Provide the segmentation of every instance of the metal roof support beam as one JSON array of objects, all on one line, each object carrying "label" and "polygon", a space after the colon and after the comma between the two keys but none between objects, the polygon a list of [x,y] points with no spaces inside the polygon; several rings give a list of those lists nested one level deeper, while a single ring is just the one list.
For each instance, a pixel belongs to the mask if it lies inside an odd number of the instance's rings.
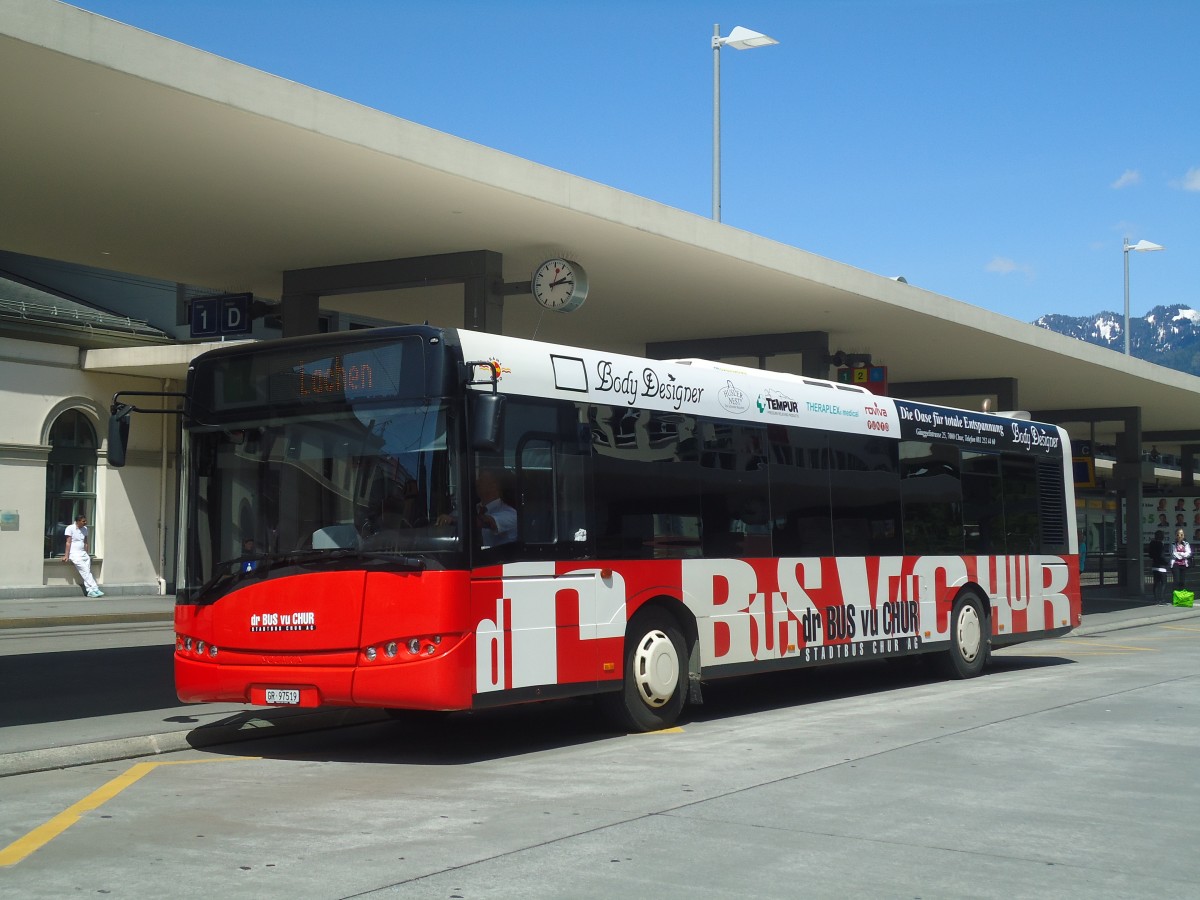
[{"label": "metal roof support beam", "polygon": [[284,271],[283,276],[282,305],[283,336],[318,333],[319,297],[459,283],[464,285],[464,324],[468,329],[498,333],[502,331],[503,292],[502,255],[496,251],[479,250],[397,259],[336,265]]},{"label": "metal roof support beam", "polygon": [[829,336],[827,332],[814,331],[697,339],[646,343],[645,356],[655,359],[699,358],[717,360],[735,357],[756,357],[760,368],[766,369],[766,361],[769,357],[781,354],[801,354],[802,374],[807,377],[829,379]]},{"label": "metal roof support beam", "polygon": [[1147,443],[1173,443],[1200,442],[1200,430],[1191,429],[1183,430],[1167,430],[1147,431],[1143,433],[1143,440]]},{"label": "metal roof support beam", "polygon": [[1192,429],[1184,430],[1168,430],[1148,431],[1143,433],[1143,442],[1152,444],[1169,443],[1180,443],[1181,477],[1181,487],[1192,488],[1195,484],[1195,464],[1200,445],[1200,430]]},{"label": "metal roof support beam", "polygon": [[1194,476],[1197,453],[1200,449],[1200,444],[1183,444],[1180,448],[1181,474],[1181,487],[1188,489],[1194,488],[1195,484]]},{"label": "metal roof support beam", "polygon": [[1036,410],[1031,412],[1032,418],[1038,421],[1049,422],[1058,424],[1088,422],[1125,422],[1126,430],[1130,430],[1132,423],[1136,421],[1140,422],[1141,407],[1090,407],[1085,408]]},{"label": "metal roof support beam", "polygon": [[889,383],[888,392],[890,396],[913,400],[919,400],[923,398],[971,395],[997,395],[997,410],[1017,410],[1018,380],[1012,376],[980,379],[959,379],[947,381],[899,382]]},{"label": "metal roof support beam", "polygon": [[1118,485],[1118,491],[1123,500],[1121,511],[1123,522],[1118,534],[1126,537],[1126,543],[1121,561],[1122,580],[1127,592],[1139,596],[1143,595],[1145,587],[1143,575],[1144,541],[1141,512],[1143,492],[1141,453],[1142,440],[1140,408],[1129,408],[1133,411],[1126,420],[1126,430],[1117,434],[1117,460],[1114,466],[1114,475]]}]

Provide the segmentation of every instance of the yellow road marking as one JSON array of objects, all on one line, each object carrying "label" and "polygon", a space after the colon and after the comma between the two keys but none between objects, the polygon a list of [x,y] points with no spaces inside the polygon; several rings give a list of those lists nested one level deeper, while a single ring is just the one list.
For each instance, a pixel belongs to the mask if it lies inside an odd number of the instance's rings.
[{"label": "yellow road marking", "polygon": [[1062,641],[1073,646],[1086,646],[1091,647],[1102,646],[1108,648],[1116,648],[1137,651],[1153,651],[1158,652],[1156,648],[1110,643],[1106,641],[1099,643],[1095,641],[1068,640]]},{"label": "yellow road marking", "polygon": [[230,758],[160,761],[139,763],[22,837],[0,850],[0,867],[6,867],[21,861],[51,841],[80,819],[84,813],[94,810],[160,766],[248,760],[260,757],[231,757]]},{"label": "yellow road marking", "polygon": [[1098,650],[1090,651],[1086,650],[1084,651],[1070,651],[1070,655],[1074,657],[1116,656],[1127,655],[1127,651],[1117,650],[1111,652]]},{"label": "yellow road marking", "polygon": [[684,733],[684,729],[678,725],[677,726],[661,729],[641,733],[652,735],[661,734]]},{"label": "yellow road marking", "polygon": [[1111,644],[1106,642],[1101,646],[1112,648],[1134,651],[1147,651],[1158,652],[1158,648],[1145,647],[1119,644]]},{"label": "yellow road marking", "polygon": [[1163,628],[1171,630],[1191,632],[1194,633],[1200,633],[1200,628],[1196,628],[1187,626],[1182,626],[1164,625]]},{"label": "yellow road marking", "polygon": [[1013,655],[1017,657],[1082,657],[1128,655],[1128,651],[1120,650],[1109,651],[1098,649],[1071,649],[1061,650],[1056,653],[1047,648],[1043,650],[1028,650]]}]

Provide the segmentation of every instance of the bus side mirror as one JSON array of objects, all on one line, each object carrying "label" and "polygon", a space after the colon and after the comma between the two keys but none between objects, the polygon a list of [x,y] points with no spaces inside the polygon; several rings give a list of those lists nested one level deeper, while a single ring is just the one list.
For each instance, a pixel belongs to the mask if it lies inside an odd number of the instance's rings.
[{"label": "bus side mirror", "polygon": [[118,469],[126,464],[126,451],[130,426],[130,414],[133,408],[124,404],[114,404],[109,420],[108,429],[108,445],[107,464]]},{"label": "bus side mirror", "polygon": [[494,452],[500,449],[503,423],[504,395],[493,393],[472,392],[469,396],[470,433],[472,446],[474,450]]}]

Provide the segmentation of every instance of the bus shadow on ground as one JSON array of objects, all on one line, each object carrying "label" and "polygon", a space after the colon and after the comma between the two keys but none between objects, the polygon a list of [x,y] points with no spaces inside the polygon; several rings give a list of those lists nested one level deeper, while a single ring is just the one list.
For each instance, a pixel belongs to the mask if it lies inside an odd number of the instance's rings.
[{"label": "bus shadow on ground", "polygon": [[305,716],[283,716],[294,711],[268,710],[242,713],[191,731],[187,740],[193,747],[210,753],[309,761],[442,766],[463,765],[589,743],[616,737],[592,701],[585,698],[539,702],[492,710],[439,713],[434,712],[357,709],[322,709]]},{"label": "bus shadow on ground", "polygon": [[[714,681],[704,686],[705,704],[690,711],[692,721],[708,721],[793,707],[800,708],[813,704],[927,686],[949,681],[937,668],[933,659],[926,656],[846,663],[841,665],[815,667]],[[985,673],[1015,671],[1069,663],[1074,661],[1066,657],[1032,656],[1014,656],[1011,651],[1004,656],[993,656]]]},{"label": "bus shadow on ground", "polygon": [[[192,746],[210,753],[307,761],[428,766],[465,765],[628,737],[609,724],[593,699],[581,698],[525,704],[491,710],[438,713],[360,709],[323,709],[306,711],[267,709],[245,712],[193,730],[188,739]],[[931,685],[944,680],[927,660],[912,658],[895,661],[871,661],[735,677],[704,683],[704,704],[686,708],[679,725],[711,723],[782,709],[802,710],[809,705]],[[1006,673],[1074,663],[1068,656],[1021,656],[1010,651],[993,658],[990,671]]]},{"label": "bus shadow on ground", "polygon": [[172,673],[173,646],[147,646],[50,652],[0,657],[0,702],[0,723],[5,726],[32,725],[111,715],[149,711],[177,706],[179,702],[174,691]]}]

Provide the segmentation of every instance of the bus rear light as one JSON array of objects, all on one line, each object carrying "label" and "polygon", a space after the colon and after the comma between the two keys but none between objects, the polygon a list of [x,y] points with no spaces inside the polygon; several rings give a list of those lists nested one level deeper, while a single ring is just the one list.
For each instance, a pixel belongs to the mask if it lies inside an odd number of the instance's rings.
[{"label": "bus rear light", "polygon": [[[368,662],[403,662],[418,658],[423,659],[447,653],[456,645],[462,636],[435,634],[393,639],[362,649],[363,655]],[[408,653],[401,653],[402,649]]]},{"label": "bus rear light", "polygon": [[176,634],[175,643],[176,652],[182,654],[192,654],[200,658],[208,657],[215,659],[219,652],[218,647],[199,639],[195,639],[189,636],[181,634]]},{"label": "bus rear light", "polygon": [[432,656],[436,653],[442,642],[442,635],[435,635],[410,639],[408,643],[409,652],[414,655]]},{"label": "bus rear light", "polygon": [[407,641],[407,648],[409,653],[414,656],[421,655],[433,655],[441,645],[443,640],[441,635],[426,636],[411,638]]}]

